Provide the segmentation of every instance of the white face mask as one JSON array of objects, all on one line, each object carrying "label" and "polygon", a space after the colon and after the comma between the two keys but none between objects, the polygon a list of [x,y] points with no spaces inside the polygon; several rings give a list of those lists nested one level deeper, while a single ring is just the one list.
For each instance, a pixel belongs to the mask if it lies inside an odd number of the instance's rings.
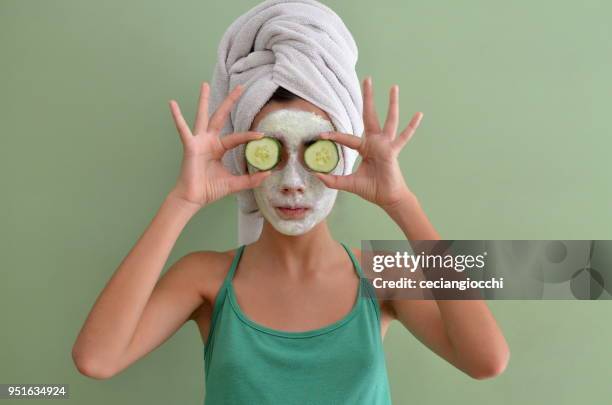
[{"label": "white face mask", "polygon": [[[324,219],[332,210],[338,190],[326,187],[303,163],[303,154],[307,141],[318,139],[320,133],[335,130],[331,122],[314,113],[295,109],[281,109],[269,113],[254,130],[279,139],[282,145],[281,160],[277,168],[272,169],[272,173],[257,187],[253,189],[256,202],[264,218],[269,221],[276,230],[286,235],[299,235],[307,232]],[[344,171],[343,153],[338,145],[340,160],[331,174],[341,175]],[[281,211],[276,207],[297,207],[307,207],[302,211]],[[247,163],[249,174],[258,170]]]}]

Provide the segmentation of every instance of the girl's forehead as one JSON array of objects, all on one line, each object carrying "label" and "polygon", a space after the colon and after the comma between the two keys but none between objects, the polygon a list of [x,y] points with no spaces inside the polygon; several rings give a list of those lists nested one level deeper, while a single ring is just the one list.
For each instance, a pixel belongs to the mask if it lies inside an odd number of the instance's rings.
[{"label": "girl's forehead", "polygon": [[280,109],[272,112],[265,116],[259,123],[255,130],[280,139],[287,143],[300,143],[318,138],[320,133],[333,130],[333,124],[319,115],[313,112],[294,109]]}]

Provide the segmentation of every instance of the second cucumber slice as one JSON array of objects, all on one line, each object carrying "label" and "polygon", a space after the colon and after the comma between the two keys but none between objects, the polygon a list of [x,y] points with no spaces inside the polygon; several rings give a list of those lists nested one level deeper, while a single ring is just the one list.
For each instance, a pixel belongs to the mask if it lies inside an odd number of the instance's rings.
[{"label": "second cucumber slice", "polygon": [[336,143],[330,140],[324,139],[319,139],[307,147],[304,153],[304,160],[306,165],[311,169],[318,172],[328,173],[334,170],[339,161],[338,149]]}]

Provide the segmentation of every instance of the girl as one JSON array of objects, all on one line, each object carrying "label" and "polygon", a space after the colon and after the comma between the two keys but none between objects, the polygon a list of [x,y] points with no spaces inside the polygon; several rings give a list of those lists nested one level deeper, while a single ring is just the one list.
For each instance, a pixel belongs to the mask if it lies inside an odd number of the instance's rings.
[{"label": "girl", "polygon": [[[321,182],[327,190],[346,190],[380,206],[398,225],[409,240],[440,239],[413,194],[406,185],[396,157],[418,127],[423,114],[416,113],[406,128],[398,134],[398,86],[392,86],[387,120],[381,130],[373,104],[371,79],[363,81],[365,137],[331,131],[317,136],[356,149],[363,159],[355,173],[344,176],[302,170],[305,132],[283,137],[282,130],[273,131],[283,143],[281,162],[271,170],[234,176],[220,162],[224,153],[238,145],[263,137],[262,133],[251,131],[218,137],[220,129],[243,88],[236,86],[210,119],[208,115],[209,83],[202,84],[198,112],[193,131],[188,127],[175,100],[169,103],[184,149],[180,176],[175,187],[169,192],[154,219],[106,285],[92,309],[74,345],[73,358],[80,372],[93,378],[109,379],[162,344],[190,319],[197,324],[205,347],[206,403],[241,404],[335,404],[387,404],[391,402],[381,342],[391,322],[397,320],[439,356],[475,379],[497,376],[505,368],[509,355],[507,345],[484,301],[379,300],[370,291],[359,264],[360,252],[334,240],[323,217],[308,224],[309,209],[327,210],[322,206],[264,209],[276,195],[293,202],[308,201],[310,195],[326,200],[316,182]],[[226,195],[245,189],[260,190],[258,203],[267,217],[259,240],[226,252],[195,251],[181,258],[159,279],[169,254],[185,224],[201,209]],[[252,128],[273,128],[275,113],[313,114],[317,120],[329,121],[326,112],[281,88],[255,117]],[[309,229],[302,233],[278,232],[290,224]],[[276,175],[275,187],[264,186]]]}]

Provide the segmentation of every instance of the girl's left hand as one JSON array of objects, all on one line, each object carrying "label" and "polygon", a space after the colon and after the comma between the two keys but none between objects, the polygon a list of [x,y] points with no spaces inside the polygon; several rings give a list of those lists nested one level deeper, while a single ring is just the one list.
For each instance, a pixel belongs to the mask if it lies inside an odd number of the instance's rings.
[{"label": "girl's left hand", "polygon": [[399,87],[395,84],[390,91],[388,114],[382,131],[379,122],[373,102],[371,77],[364,81],[363,90],[364,101],[363,105],[364,133],[363,138],[350,134],[335,132],[328,132],[319,134],[322,139],[329,139],[358,151],[362,158],[360,165],[354,173],[347,175],[335,175],[320,173],[314,173],[327,187],[348,191],[358,195],[384,209],[393,207],[407,195],[411,194],[404,180],[397,158],[402,149],[412,136],[418,127],[423,116],[421,112],[416,113],[406,128],[396,138],[399,110]]}]

